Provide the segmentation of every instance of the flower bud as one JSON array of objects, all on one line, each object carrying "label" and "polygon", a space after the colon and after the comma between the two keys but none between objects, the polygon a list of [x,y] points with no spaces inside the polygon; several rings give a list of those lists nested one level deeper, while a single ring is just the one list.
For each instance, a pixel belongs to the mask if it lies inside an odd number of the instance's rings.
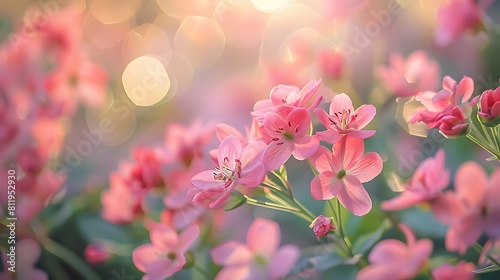
[{"label": "flower bud", "polygon": [[478,113],[478,117],[481,122],[487,126],[497,126],[500,122],[500,87],[498,87],[494,90],[487,90],[482,93],[480,97],[479,108]]},{"label": "flower bud", "polygon": [[332,218],[326,218],[322,215],[320,215],[313,221],[309,227],[312,228],[314,233],[317,238],[326,236],[328,234],[330,230],[334,230],[337,228],[333,225]]}]

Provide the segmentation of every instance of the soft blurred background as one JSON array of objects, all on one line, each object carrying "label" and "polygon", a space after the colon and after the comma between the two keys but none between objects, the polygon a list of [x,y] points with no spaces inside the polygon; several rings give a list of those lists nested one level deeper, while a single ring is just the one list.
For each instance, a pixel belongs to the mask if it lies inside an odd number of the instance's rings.
[{"label": "soft blurred background", "polygon": [[[383,216],[378,203],[392,196],[395,176],[405,181],[421,161],[443,147],[447,156],[447,166],[453,175],[459,165],[468,160],[476,160],[491,172],[499,163],[485,161],[488,155],[464,138],[448,140],[435,131],[430,131],[427,138],[416,137],[427,133],[418,127],[409,127],[404,120],[405,103],[386,87],[377,73],[380,67],[389,65],[391,54],[400,54],[403,58],[420,49],[439,64],[437,91],[444,76],[448,75],[459,81],[466,74],[474,79],[477,95],[486,89],[499,87],[500,67],[500,4],[496,1],[487,7],[481,28],[464,32],[449,42],[440,42],[435,39],[438,9],[445,1],[415,0],[368,1],[364,0],[151,0],[51,0],[29,1],[3,1],[0,5],[0,39],[3,49],[30,48],[30,27],[54,21],[57,28],[68,28],[78,44],[78,52],[103,69],[107,80],[99,89],[90,87],[85,90],[100,91],[100,102],[79,102],[72,113],[61,115],[57,132],[63,140],[50,156],[50,168],[66,171],[64,190],[40,216],[52,223],[51,238],[81,257],[86,245],[95,240],[114,241],[119,254],[106,262],[90,267],[103,279],[139,279],[142,274],[131,264],[130,251],[148,239],[142,224],[114,225],[100,218],[100,192],[108,187],[111,172],[118,169],[120,162],[130,159],[135,146],[162,147],[170,124],[179,124],[188,127],[193,123],[208,125],[227,123],[241,131],[252,122],[250,113],[256,101],[269,97],[270,89],[279,84],[303,86],[312,79],[322,79],[324,99],[321,107],[326,108],[334,93],[345,92],[351,97],[356,107],[369,102],[377,107],[377,116],[369,127],[378,133],[366,142],[366,151],[377,151],[385,161],[382,176],[365,185],[375,201],[371,214],[361,218],[349,217],[347,233],[352,237],[377,229]],[[319,245],[305,223],[290,215],[245,206],[229,213],[217,234],[223,239],[243,239],[253,216],[272,218],[282,225],[282,243],[295,243],[302,248]],[[397,214],[412,226],[419,237],[433,238],[436,257],[446,256],[442,238],[447,230],[424,209],[410,209]],[[323,204],[310,198],[308,185],[313,176],[305,163],[292,161],[288,165],[292,184],[298,198],[317,214],[323,212]],[[80,279],[80,274],[44,250],[37,265],[49,273],[51,279]],[[331,268],[325,263],[323,278],[352,279],[357,269],[349,264]],[[5,78],[26,72],[11,72],[10,64],[3,64],[0,73]],[[89,132],[100,132],[103,140],[93,142]],[[184,279],[201,276],[187,272],[177,277]],[[83,141],[91,144],[83,155],[80,151]],[[49,57],[50,52],[40,51],[34,56]],[[479,279],[498,279],[499,275],[491,274]],[[216,148],[218,143],[215,137],[207,147]],[[72,11],[70,18],[59,19],[68,10]],[[97,70],[89,70],[88,76],[99,75]],[[473,252],[465,257],[473,260],[478,257]],[[395,231],[387,231],[386,236],[398,236]],[[312,119],[316,128],[322,127],[317,119]],[[42,134],[56,133],[42,127]],[[6,52],[3,62],[14,54]],[[18,59],[11,64],[18,65],[22,59]],[[46,145],[55,145],[50,139]]]}]

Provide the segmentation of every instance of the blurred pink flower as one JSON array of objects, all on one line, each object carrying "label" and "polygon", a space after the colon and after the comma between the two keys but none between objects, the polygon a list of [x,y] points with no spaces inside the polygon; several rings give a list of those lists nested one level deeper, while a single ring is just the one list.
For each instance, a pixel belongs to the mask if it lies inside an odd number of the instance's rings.
[{"label": "blurred pink flower", "polygon": [[451,43],[467,30],[471,30],[475,31],[482,28],[482,18],[484,14],[484,10],[493,2],[490,0],[483,0],[479,1],[473,0],[447,0],[443,6],[437,11],[437,27],[435,33],[434,39],[437,44],[441,46],[445,46]]},{"label": "blurred pink flower", "polygon": [[466,134],[469,124],[466,116],[460,107],[457,106],[452,109],[450,114],[445,115],[438,120],[435,124],[442,134],[448,137],[454,137]]},{"label": "blurred pink flower", "polygon": [[184,254],[197,238],[199,234],[199,230],[197,226],[193,225],[187,228],[178,234],[174,229],[164,224],[156,223],[151,226],[150,234],[151,243],[142,245],[134,249],[132,256],[133,263],[139,270],[145,273],[142,280],[160,280],[171,276],[182,269],[186,262]]},{"label": "blurred pink flower", "polygon": [[382,202],[381,205],[382,209],[387,211],[402,210],[416,205],[422,203],[429,202],[431,203],[440,194],[442,190],[448,186],[450,179],[450,173],[445,167],[445,163],[446,163],[444,150],[440,149],[434,157],[427,158],[418,166],[409,182],[405,186],[405,191],[395,198]]},{"label": "blurred pink flower", "polygon": [[264,142],[258,141],[250,142],[247,146],[243,148],[239,139],[235,136],[228,136],[222,141],[218,150],[218,166],[213,170],[204,171],[194,176],[191,180],[192,185],[196,187],[188,191],[188,196],[192,198],[193,203],[198,206],[208,208],[216,208],[221,205],[230,195],[237,185],[241,185],[245,187],[256,187],[264,180],[265,172],[263,164],[261,162],[261,156],[265,146]]},{"label": "blurred pink flower", "polygon": [[39,258],[41,253],[41,249],[37,242],[31,239],[22,239],[17,241],[16,248],[16,261],[15,274],[11,273],[7,268],[7,262],[9,258],[6,253],[0,252],[0,259],[3,263],[3,271],[0,275],[0,279],[5,280],[22,280],[26,279],[33,280],[49,280],[48,275],[43,271],[34,267]]},{"label": "blurred pink flower", "polygon": [[211,256],[214,263],[224,266],[215,279],[220,280],[230,279],[239,280],[253,280],[268,279],[272,280],[283,279],[292,268],[300,255],[299,249],[293,245],[286,245],[279,247],[281,235],[279,226],[275,221],[259,218],[257,218],[250,227],[247,234],[247,244],[234,241],[229,241],[211,250]]},{"label": "blurred pink flower", "polygon": [[330,231],[331,230],[335,230],[336,228],[334,224],[333,223],[332,218],[326,218],[322,215],[320,215],[311,223],[309,227],[312,228],[314,233],[316,237],[317,238],[326,236]]},{"label": "blurred pink flower", "polygon": [[317,132],[316,134],[320,139],[329,143],[335,143],[340,140],[343,136],[348,135],[354,138],[364,139],[373,136],[376,132],[373,130],[360,130],[363,128],[373,119],[376,113],[376,108],[372,105],[361,105],[358,109],[354,110],[351,99],[344,92],[333,97],[329,110],[329,114],[324,110],[320,108],[315,109],[314,112],[319,119],[327,129],[326,131]]},{"label": "blurred pink flower", "polygon": [[30,174],[36,174],[41,172],[48,160],[47,155],[44,155],[41,150],[32,146],[27,146],[19,149],[17,153],[16,159],[19,165],[24,172]]},{"label": "blurred pink flower", "polygon": [[157,150],[146,148],[136,148],[133,152],[133,162],[122,162],[118,171],[112,172],[110,176],[110,187],[101,194],[101,201],[103,206],[102,213],[103,218],[114,223],[126,223],[130,222],[139,215],[143,213],[142,205],[141,205],[144,195],[150,190],[154,188],[163,186],[164,182],[161,172],[161,159],[160,154]]},{"label": "blurred pink flower", "polygon": [[342,77],[345,67],[345,55],[341,52],[336,50],[332,50],[328,49],[329,50],[323,50],[318,52],[317,57],[317,62],[320,70],[323,76],[336,80],[340,79]]},{"label": "blurred pink flower", "polygon": [[277,169],[287,161],[292,154],[297,160],[303,160],[311,156],[317,149],[319,145],[319,139],[315,136],[310,136],[309,133],[311,121],[308,110],[301,108],[292,109],[288,107],[281,107],[275,112],[271,112],[267,113],[264,119],[263,127],[265,131],[265,137],[271,141],[266,148],[262,157],[262,161],[265,167],[268,171]]},{"label": "blurred pink flower", "polygon": [[431,274],[434,280],[474,280],[474,275],[473,270],[475,269],[475,265],[470,262],[461,261],[455,266],[448,264],[444,264],[434,269]]},{"label": "blurred pink flower", "polygon": [[267,113],[275,111],[277,107],[284,105],[293,107],[306,108],[309,110],[316,108],[322,100],[322,96],[317,94],[322,80],[312,80],[300,90],[297,86],[283,85],[279,85],[273,88],[270,93],[270,99],[260,100],[255,103],[252,114],[258,122],[263,122]]},{"label": "blurred pink flower", "polygon": [[383,166],[382,160],[378,154],[374,152],[363,154],[364,150],[364,145],[363,140],[349,137],[344,137],[333,146],[333,154],[325,147],[321,146],[316,153],[310,159],[313,166],[318,170],[319,174],[313,178],[310,184],[311,192],[313,198],[319,200],[328,200],[337,197],[342,205],[348,210],[355,215],[360,216],[367,214],[372,208],[372,200],[362,184],[371,180],[381,172]]},{"label": "blurred pink flower", "polygon": [[421,50],[418,50],[409,55],[405,62],[400,54],[392,54],[390,57],[390,66],[382,66],[378,68],[377,73],[383,84],[389,91],[393,92],[396,97],[407,97],[414,96],[420,92],[425,91],[430,91],[435,90],[438,85],[440,77],[439,66],[437,62],[429,58],[426,52]]},{"label": "blurred pink flower", "polygon": [[189,167],[194,160],[203,157],[203,149],[207,143],[212,140],[214,129],[212,124],[203,124],[199,122],[194,122],[188,127],[176,124],[169,125],[166,130],[165,140],[166,150],[166,156],[165,161],[168,163],[182,162],[185,167]]},{"label": "blurred pink flower", "polygon": [[433,203],[432,209],[437,218],[450,226],[445,239],[446,247],[449,251],[458,252],[462,254],[484,233],[492,237],[500,237],[500,206],[497,199],[500,195],[500,169],[496,169],[489,179],[483,168],[478,164],[474,162],[466,162],[460,166],[456,173],[455,182],[455,191],[447,191]]},{"label": "blurred pink flower", "polygon": [[396,280],[411,279],[419,274],[420,270],[424,267],[431,255],[433,246],[431,240],[427,239],[416,240],[414,233],[406,224],[399,224],[400,228],[403,232],[406,238],[406,244],[398,240],[392,239],[383,240],[375,245],[368,257],[371,264],[360,271],[357,275],[356,280],[384,280],[389,279]]},{"label": "blurred pink flower", "polygon": [[93,242],[86,246],[84,250],[84,256],[87,262],[88,262],[93,265],[97,265],[102,263],[106,261],[110,258],[111,254],[109,250],[106,245],[99,242]]},{"label": "blurred pink flower", "polygon": [[482,93],[479,100],[480,108],[478,112],[479,117],[482,122],[483,123],[490,126],[495,126],[500,124],[500,87],[498,87],[494,90],[487,90]]}]

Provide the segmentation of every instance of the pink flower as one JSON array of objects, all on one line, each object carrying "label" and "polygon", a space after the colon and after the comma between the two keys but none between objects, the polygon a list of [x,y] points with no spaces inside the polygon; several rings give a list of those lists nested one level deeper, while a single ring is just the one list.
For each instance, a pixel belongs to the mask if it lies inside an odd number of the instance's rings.
[{"label": "pink flower", "polygon": [[261,100],[255,103],[252,114],[258,122],[263,122],[266,114],[273,111],[278,107],[282,105],[285,105],[293,107],[306,108],[309,110],[316,108],[322,100],[322,96],[320,95],[313,99],[315,96],[321,84],[321,80],[312,80],[300,90],[297,86],[279,85],[273,88],[270,93],[270,99]]},{"label": "pink flower", "polygon": [[392,239],[383,240],[376,244],[370,253],[368,258],[371,264],[360,271],[355,280],[382,280],[391,279],[395,280],[410,279],[418,275],[420,271],[425,265],[432,252],[433,243],[428,239],[424,239],[416,240],[414,233],[406,224],[400,224],[400,228],[403,232],[406,238],[406,244],[398,240]]},{"label": "pink flower", "polygon": [[434,280],[474,280],[474,275],[473,270],[475,269],[475,265],[473,263],[461,261],[455,266],[448,264],[444,264],[436,268],[432,272],[432,276]]},{"label": "pink flower", "polygon": [[372,204],[371,198],[365,189],[362,184],[371,180],[381,172],[382,168],[382,160],[378,154],[374,152],[363,154],[364,148],[363,140],[349,137],[344,137],[333,146],[333,154],[326,148],[322,146],[318,149],[317,153],[311,157],[311,164],[318,170],[319,174],[312,180],[310,185],[312,197],[318,200],[328,200],[337,197],[342,205],[352,213],[358,216],[365,215],[371,210]]},{"label": "pink flower", "polygon": [[275,170],[285,163],[289,159],[292,154],[297,160],[303,160],[311,156],[317,149],[319,145],[319,138],[309,135],[310,125],[311,121],[309,112],[305,109],[299,108],[293,109],[289,112],[289,107],[280,107],[277,112],[273,112],[267,113],[264,119],[263,127],[265,131],[266,138],[271,140],[264,152],[262,157],[262,161],[265,166],[266,170]]},{"label": "pink flower", "polygon": [[85,247],[84,252],[84,256],[87,261],[88,262],[93,265],[101,264],[110,258],[111,254],[106,244],[96,242],[90,244]]},{"label": "pink flower", "polygon": [[134,249],[132,256],[133,263],[139,270],[146,273],[142,279],[145,280],[158,280],[166,278],[181,270],[186,263],[186,260],[184,255],[187,250],[197,238],[199,234],[199,230],[197,226],[193,225],[187,228],[178,234],[174,229],[166,225],[160,223],[156,223],[151,226],[150,235],[151,243],[142,245]]},{"label": "pink flower", "polygon": [[450,179],[449,171],[445,169],[445,155],[444,150],[440,149],[436,154],[434,158],[428,158],[421,163],[417,168],[412,177],[406,185],[405,191],[398,196],[390,200],[382,202],[381,207],[387,211],[400,210],[405,209],[424,202],[431,202],[440,194],[442,190],[448,186]]},{"label": "pink flower", "polygon": [[203,149],[207,143],[212,140],[213,130],[213,125],[209,124],[203,125],[199,122],[195,122],[188,127],[176,124],[168,126],[166,130],[165,141],[167,153],[166,158],[167,163],[181,162],[185,167],[189,167],[193,161],[202,157],[203,157]]},{"label": "pink flower", "polygon": [[437,17],[437,28],[435,32],[435,42],[439,45],[444,46],[449,44],[456,39],[467,30],[477,30],[482,27],[482,18],[486,7],[490,5],[492,1],[488,0],[477,1],[475,0],[449,0],[438,10]]},{"label": "pink flower", "polygon": [[5,253],[1,252],[0,255],[0,259],[3,263],[3,271],[0,275],[0,279],[7,280],[11,279],[12,280],[16,279],[21,280],[21,279],[38,280],[49,280],[48,275],[43,271],[34,267],[40,256],[41,252],[40,246],[34,240],[30,239],[22,239],[17,242],[16,247],[16,265],[15,269],[16,273],[12,274],[7,268],[7,263],[10,259]]},{"label": "pink flower", "polygon": [[418,50],[409,55],[406,61],[398,54],[392,54],[390,58],[390,67],[383,66],[378,69],[377,73],[386,88],[397,96],[400,97],[408,97],[413,96],[422,91],[429,91],[433,90],[437,87],[439,80],[439,66],[437,62],[429,58],[425,51]]},{"label": "pink flower", "polygon": [[239,139],[234,136],[227,136],[221,143],[218,150],[218,166],[213,170],[204,171],[194,176],[191,180],[192,185],[196,187],[190,190],[188,194],[192,199],[193,203],[198,206],[208,208],[214,208],[221,206],[238,184],[246,187],[256,187],[263,181],[265,174],[264,167],[260,160],[265,144],[260,141],[255,141],[250,143],[243,149]]},{"label": "pink flower", "polygon": [[279,247],[280,239],[280,231],[279,226],[275,221],[258,218],[251,225],[247,234],[247,244],[234,241],[229,241],[215,248],[211,252],[212,259],[216,264],[224,266],[215,279],[218,280],[232,279],[237,280],[283,279],[291,269],[299,257],[300,253],[299,249],[293,245],[286,245]]},{"label": "pink flower", "polygon": [[120,164],[119,170],[111,173],[110,178],[110,188],[102,193],[101,197],[101,201],[103,205],[102,214],[103,218],[114,223],[126,223],[130,222],[139,215],[143,213],[142,200],[146,193],[154,188],[163,186],[165,183],[162,177],[161,170],[161,160],[160,153],[156,150],[144,148],[136,148],[133,153],[134,158],[133,162],[124,162]]},{"label": "pink flower", "polygon": [[500,237],[500,225],[497,220],[500,220],[500,206],[497,199],[500,195],[500,169],[496,169],[489,179],[486,173],[481,166],[474,162],[465,162],[457,171],[455,179],[455,191],[448,191],[434,202],[432,209],[437,218],[443,222],[450,225],[445,241],[447,250],[461,253],[465,253],[466,249],[471,245],[484,233],[488,234],[491,237]]},{"label": "pink flower", "polygon": [[330,116],[321,107],[314,110],[315,114],[327,129],[327,131],[317,132],[318,137],[322,140],[331,143],[335,143],[343,136],[348,135],[354,138],[365,139],[374,135],[376,131],[372,130],[361,131],[374,117],[376,113],[376,108],[372,105],[361,105],[358,109],[354,110],[351,100],[344,92],[333,97],[329,110]]},{"label": "pink flower", "polygon": [[330,231],[331,230],[335,230],[336,228],[333,223],[332,218],[326,218],[322,215],[320,215],[311,223],[309,227],[313,229],[313,231],[316,237],[317,238],[326,236]]},{"label": "pink flower", "polygon": [[345,57],[343,53],[339,51],[333,50],[328,49],[328,50],[319,51],[317,58],[320,70],[323,75],[329,78],[336,80],[340,79],[344,71]]},{"label": "pink flower", "polygon": [[482,93],[479,100],[480,108],[478,112],[479,118],[483,124],[490,126],[495,126],[500,124],[500,87],[498,87],[494,90],[487,90]]},{"label": "pink flower", "polygon": [[466,134],[468,129],[469,124],[466,116],[460,107],[457,106],[452,109],[450,114],[445,115],[438,120],[435,125],[440,131],[444,135],[448,137],[454,137]]}]

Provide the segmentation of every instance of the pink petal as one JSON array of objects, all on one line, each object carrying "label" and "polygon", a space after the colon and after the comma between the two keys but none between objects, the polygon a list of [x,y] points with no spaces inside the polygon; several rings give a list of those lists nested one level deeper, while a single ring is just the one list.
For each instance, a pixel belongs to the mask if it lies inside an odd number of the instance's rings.
[{"label": "pink petal", "polygon": [[262,157],[262,162],[264,165],[266,170],[270,171],[277,169],[287,161],[290,157],[293,151],[294,147],[293,143],[286,141],[285,142],[273,141],[267,147]]},{"label": "pink petal", "polygon": [[338,143],[334,144],[333,149],[335,157],[339,160],[341,167],[345,169],[349,169],[356,164],[356,163],[363,154],[364,150],[364,144],[363,140],[347,136],[343,137]]},{"label": "pink petal", "polygon": [[398,270],[394,269],[393,265],[388,264],[386,265],[370,265],[364,268],[359,271],[356,277],[356,280],[380,280],[395,279],[399,279],[399,274]]},{"label": "pink petal", "polygon": [[457,85],[457,84],[455,80],[449,76],[445,76],[443,79],[443,81],[442,85],[443,89],[448,90],[450,92],[454,92]]},{"label": "pink petal", "polygon": [[243,167],[251,168],[260,162],[262,158],[263,153],[267,146],[264,142],[260,141],[252,141],[247,144],[247,145],[243,150],[242,154],[241,155],[241,159],[240,159]]},{"label": "pink petal", "polygon": [[310,160],[311,164],[317,169],[319,173],[328,172],[336,172],[340,171],[340,167],[338,162],[336,158],[334,157],[332,152],[327,148],[323,146],[319,146],[318,149],[315,154],[312,155],[309,160]]},{"label": "pink petal", "polygon": [[481,224],[477,216],[471,216],[460,220],[460,222],[455,224],[449,229],[445,239],[445,243],[447,250],[454,252],[458,252],[463,255],[469,247],[479,238],[485,229],[485,225]]},{"label": "pink petal", "polygon": [[226,265],[242,265],[249,264],[253,260],[254,256],[252,252],[248,249],[246,245],[235,241],[231,241],[224,243],[211,250],[210,254],[212,259],[216,264],[225,266]]},{"label": "pink petal", "polygon": [[376,264],[393,264],[400,263],[405,260],[408,253],[408,249],[406,244],[398,240],[394,239],[385,239],[376,244],[370,254],[368,258],[371,263]]},{"label": "pink petal", "polygon": [[179,241],[178,236],[175,230],[169,226],[159,223],[155,223],[152,229],[151,228],[150,236],[152,244],[159,250],[166,252],[170,252],[174,251],[177,246]]},{"label": "pink petal", "polygon": [[460,81],[456,90],[456,95],[457,93],[456,99],[460,99],[461,97],[461,102],[464,103],[468,101],[472,95],[474,91],[474,82],[472,78],[465,76],[464,76],[461,81]]},{"label": "pink petal", "polygon": [[440,221],[445,224],[450,224],[454,223],[458,219],[462,217],[462,216],[467,210],[461,199],[457,196],[455,192],[448,191],[442,195],[433,200],[431,205],[434,216]]},{"label": "pink petal", "polygon": [[354,110],[351,99],[345,93],[341,93],[334,96],[330,105],[329,114],[332,115],[336,113],[342,112],[342,110],[354,112]]},{"label": "pink petal", "polygon": [[215,180],[214,177],[213,170],[207,170],[202,172],[201,172],[194,176],[191,180],[191,184],[196,187],[202,189],[206,190],[211,189],[218,189],[222,186],[224,186],[224,181],[220,180]]},{"label": "pink petal", "polygon": [[240,141],[237,137],[233,136],[227,136],[227,137],[223,139],[219,147],[218,152],[218,162],[219,166],[223,166],[225,162],[232,164],[237,160],[239,160],[241,156],[242,150],[241,142]]},{"label": "pink petal", "polygon": [[150,264],[155,262],[159,260],[157,253],[157,249],[151,244],[145,244],[137,247],[133,250],[132,255],[132,259],[134,263],[134,264],[139,270],[143,272],[147,272],[146,267]]},{"label": "pink petal", "polygon": [[254,254],[258,254],[266,258],[266,259],[270,259],[279,246],[280,240],[281,235],[279,226],[275,221],[259,218],[257,218],[252,224],[249,229],[247,235],[247,242],[248,246]]},{"label": "pink petal", "polygon": [[369,195],[361,183],[357,178],[347,175],[342,179],[344,186],[339,191],[338,198],[342,205],[353,214],[357,216],[361,216],[366,214],[370,211],[372,207],[372,203],[371,199]]},{"label": "pink petal", "polygon": [[379,175],[382,170],[383,166],[382,159],[377,153],[373,152],[369,152],[361,156],[358,161],[352,163],[355,165],[346,170],[347,174],[355,177],[362,183],[370,181],[378,175]]},{"label": "pink petal", "polygon": [[272,259],[268,269],[268,279],[283,279],[291,270],[298,259],[300,255],[300,250],[296,246],[292,245],[285,245],[280,247],[277,252],[273,255]]},{"label": "pink petal", "polygon": [[259,271],[258,271],[249,265],[244,265],[242,266],[236,266],[232,267],[232,266],[225,267],[220,271],[219,272],[215,278],[215,280],[225,280],[229,279],[240,280],[258,280],[262,279],[262,275],[259,275]]},{"label": "pink petal", "polygon": [[381,202],[381,208],[387,211],[393,211],[406,209],[416,205],[424,201],[425,197],[419,193],[412,192],[407,190],[403,192],[398,196],[386,201]]},{"label": "pink petal", "polygon": [[[293,105],[295,101],[296,101],[301,98],[298,94],[300,90],[296,87],[294,86],[282,85],[278,85],[271,90],[270,95],[273,104],[276,106],[287,104]],[[295,100],[291,99],[289,100],[291,94],[292,94],[295,93]]]},{"label": "pink petal", "polygon": [[242,173],[241,177],[238,181],[238,185],[239,184],[246,187],[255,187],[262,183],[265,177],[265,175],[266,171],[264,165],[261,163],[257,163],[259,164],[255,165],[251,168],[245,168]]},{"label": "pink petal", "polygon": [[275,108],[275,106],[270,99],[266,99],[264,100],[260,100],[255,103],[252,113],[252,115],[256,117],[257,122],[263,122],[266,113],[273,111]]},{"label": "pink petal", "polygon": [[330,117],[326,111],[324,109],[320,108],[316,108],[315,110],[314,108],[314,113],[324,126],[328,128],[331,124],[329,117]]},{"label": "pink petal", "polygon": [[358,127],[358,129],[360,129],[364,128],[367,124],[371,122],[376,114],[376,108],[372,105],[362,105],[354,112],[357,116],[355,122],[355,123]]},{"label": "pink petal", "polygon": [[[337,131],[329,129],[330,130],[319,132],[316,133],[316,134],[321,140],[332,144],[336,143],[342,138],[342,134],[341,134]],[[351,132],[351,134],[353,133],[355,132]]]},{"label": "pink petal", "polygon": [[294,147],[293,153],[294,157],[298,160],[303,160],[308,158],[316,152],[319,146],[319,139],[315,136],[305,136],[302,138],[309,139],[304,142],[306,143],[300,144],[296,143]]},{"label": "pink petal", "polygon": [[335,174],[330,171],[326,171],[328,172],[323,172],[314,177],[310,184],[310,188],[312,197],[317,200],[328,200],[338,195],[342,187],[342,181],[337,178]]},{"label": "pink petal", "polygon": [[269,136],[271,138],[282,138],[282,136],[280,132],[279,132],[281,128],[285,128],[285,121],[281,116],[276,113],[272,112],[265,114],[263,125],[265,131]]},{"label": "pink petal", "polygon": [[198,238],[199,234],[199,229],[197,225],[191,225],[182,231],[179,236],[179,244],[178,246],[179,250],[179,254],[184,254],[184,253],[192,244]]},{"label": "pink petal", "polygon": [[377,132],[374,130],[356,130],[349,133],[349,137],[361,139],[366,139],[372,137]]},{"label": "pink petal", "polygon": [[192,202],[194,206],[205,208],[212,208],[210,205],[224,194],[225,190],[223,185],[219,188],[213,188],[205,190],[197,189],[198,188],[193,188],[188,191],[188,197],[192,197]]},{"label": "pink petal", "polygon": [[24,264],[30,267],[34,266],[40,256],[41,251],[40,247],[37,242],[31,239],[26,238],[19,241],[16,250],[18,254],[19,259],[22,260],[23,264]]},{"label": "pink petal", "polygon": [[245,137],[237,130],[233,127],[229,125],[221,123],[216,126],[216,134],[219,141],[223,141],[227,136],[236,136],[240,141],[244,141]]},{"label": "pink petal", "polygon": [[[321,84],[321,80],[311,80],[310,82],[303,87],[300,91],[300,96],[302,96],[301,105],[301,107],[306,107],[307,104],[308,106],[311,100],[314,96],[318,89]],[[313,109],[317,106],[319,102],[315,101],[311,106]]]},{"label": "pink petal", "polygon": [[451,101],[452,93],[446,90],[442,90],[438,92],[437,92],[435,96],[431,99],[429,103],[422,102],[422,103],[429,111],[434,112],[440,112],[444,111],[447,107],[451,105]]},{"label": "pink petal", "polygon": [[300,136],[305,135],[307,135],[310,129],[310,122],[311,124],[309,111],[305,109],[299,108],[297,108],[288,114],[287,118],[285,123],[287,128],[284,129],[289,129],[293,132],[295,136],[300,135]]},{"label": "pink petal", "polygon": [[475,162],[470,161],[465,163],[460,166],[456,173],[455,180],[455,188],[459,195],[464,199],[470,202],[470,207],[478,206],[483,200],[486,192],[487,178],[487,174],[481,166]]},{"label": "pink petal", "polygon": [[496,117],[500,116],[500,101],[498,101],[492,106],[491,110],[491,114],[490,115],[496,118]]}]

